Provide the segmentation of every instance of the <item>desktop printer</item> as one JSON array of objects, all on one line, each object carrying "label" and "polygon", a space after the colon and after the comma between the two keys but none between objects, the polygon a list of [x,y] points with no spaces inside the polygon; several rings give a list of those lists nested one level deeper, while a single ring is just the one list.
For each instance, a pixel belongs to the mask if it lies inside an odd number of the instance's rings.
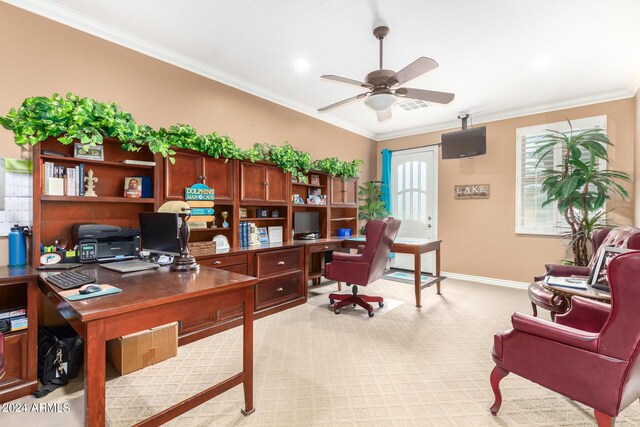
[{"label": "desktop printer", "polygon": [[73,227],[73,240],[78,246],[78,258],[80,263],[88,263],[108,261],[135,259],[139,258],[140,246],[140,232],[138,229],[98,224],[75,224]]}]

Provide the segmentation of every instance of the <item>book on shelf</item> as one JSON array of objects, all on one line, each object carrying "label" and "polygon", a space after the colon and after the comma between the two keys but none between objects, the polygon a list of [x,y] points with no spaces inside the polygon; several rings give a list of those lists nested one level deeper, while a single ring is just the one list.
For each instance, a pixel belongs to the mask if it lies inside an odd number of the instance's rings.
[{"label": "book on shelf", "polygon": [[84,165],[85,164],[81,163],[78,166],[78,173],[77,175],[79,183],[78,186],[79,191],[78,192],[78,196],[84,196],[85,192],[84,177],[85,176],[84,169]]},{"label": "book on shelf", "polygon": [[134,160],[132,159],[126,159],[121,161],[121,163],[129,165],[151,166],[155,166],[157,162],[153,161]]}]

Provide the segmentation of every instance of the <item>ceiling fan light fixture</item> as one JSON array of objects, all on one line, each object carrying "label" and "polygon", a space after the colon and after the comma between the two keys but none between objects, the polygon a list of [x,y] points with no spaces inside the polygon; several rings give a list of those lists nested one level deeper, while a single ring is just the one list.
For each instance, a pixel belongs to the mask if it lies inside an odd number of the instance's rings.
[{"label": "ceiling fan light fixture", "polygon": [[388,93],[381,93],[372,95],[366,98],[364,102],[367,106],[373,110],[378,112],[387,110],[396,103],[397,99],[395,95]]}]

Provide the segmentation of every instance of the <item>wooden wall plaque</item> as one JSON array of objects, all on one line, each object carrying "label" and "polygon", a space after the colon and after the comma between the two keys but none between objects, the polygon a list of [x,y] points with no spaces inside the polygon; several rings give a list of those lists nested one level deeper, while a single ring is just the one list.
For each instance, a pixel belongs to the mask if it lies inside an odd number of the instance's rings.
[{"label": "wooden wall plaque", "polygon": [[454,185],[454,199],[488,199],[490,194],[490,184],[471,184],[469,185]]}]

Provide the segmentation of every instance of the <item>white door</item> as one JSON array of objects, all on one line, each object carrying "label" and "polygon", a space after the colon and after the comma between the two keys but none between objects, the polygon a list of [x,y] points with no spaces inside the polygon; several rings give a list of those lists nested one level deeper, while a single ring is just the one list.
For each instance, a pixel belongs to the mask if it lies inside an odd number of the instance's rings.
[{"label": "white door", "polygon": [[[390,188],[391,186],[392,215],[402,221],[398,234],[398,240],[404,237],[437,239],[437,174],[438,152],[437,146],[398,151],[392,154]],[[414,255],[397,254],[391,263],[392,267],[414,271]],[[423,254],[421,264],[423,272],[434,273],[434,253]]]}]

